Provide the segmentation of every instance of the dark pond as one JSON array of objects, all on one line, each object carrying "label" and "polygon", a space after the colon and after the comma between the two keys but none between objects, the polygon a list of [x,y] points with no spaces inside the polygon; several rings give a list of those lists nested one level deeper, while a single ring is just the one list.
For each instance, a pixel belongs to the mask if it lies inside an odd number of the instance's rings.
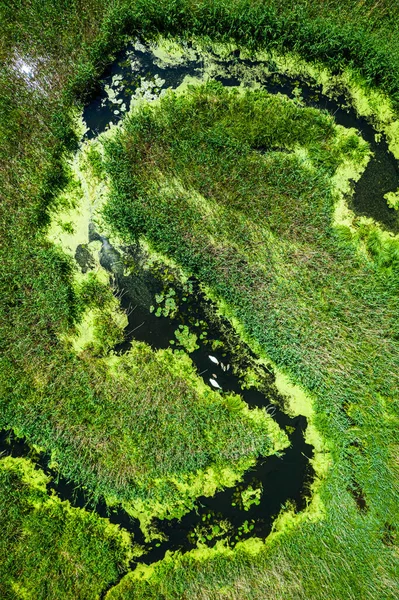
[{"label": "dark pond", "polygon": [[[219,74],[215,74],[214,78],[227,86],[238,86],[243,79],[237,73],[243,73],[244,68],[251,70],[253,81],[257,81],[270,93],[283,93],[291,98],[298,97],[298,91],[305,104],[327,111],[334,116],[337,123],[348,128],[354,127],[360,131],[363,137],[369,144],[374,155],[369,162],[361,178],[354,186],[354,194],[351,200],[352,208],[357,214],[372,217],[385,228],[395,233],[399,232],[398,212],[388,206],[384,194],[399,190],[399,169],[398,162],[389,150],[386,139],[383,135],[376,138],[377,132],[368,120],[358,116],[342,92],[338,89],[334,100],[322,94],[322,87],[313,81],[306,81],[286,76],[273,71],[273,63],[241,59],[238,52],[233,52],[228,60],[212,55],[212,60],[219,69]],[[129,45],[125,50],[119,53],[115,61],[109,66],[101,83],[100,93],[84,108],[84,118],[88,128],[87,137],[91,139],[106,129],[111,122],[116,123],[123,117],[123,112],[115,101],[110,101],[104,86],[111,86],[116,77],[122,83],[123,89],[117,91],[117,100],[129,108],[132,95],[144,80],[154,81],[154,92],[169,88],[175,88],[182,83],[186,75],[200,77],[204,75],[204,61],[199,53],[187,43],[187,51],[190,57],[182,64],[164,68],[152,51],[150,46],[140,43],[136,49],[134,45]],[[265,69],[262,74],[262,66],[268,69],[268,75]]]}]

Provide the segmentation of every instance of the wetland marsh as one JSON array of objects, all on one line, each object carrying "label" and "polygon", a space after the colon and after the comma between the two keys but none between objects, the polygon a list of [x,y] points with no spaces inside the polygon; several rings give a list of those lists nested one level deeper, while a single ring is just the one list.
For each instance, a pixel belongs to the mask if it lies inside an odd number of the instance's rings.
[{"label": "wetland marsh", "polygon": [[[397,598],[397,432],[399,239],[398,235],[399,143],[394,65],[388,61],[374,73],[372,40],[365,60],[356,34],[344,53],[318,50],[316,36],[295,25],[307,41],[308,55],[281,32],[267,42],[248,43],[251,19],[276,24],[273,10],[217,6],[219,31],[231,19],[233,35],[218,35],[205,5],[196,25],[182,3],[180,16],[170,16],[168,4],[158,5],[156,18],[147,1],[133,11],[128,2],[106,9],[95,1],[86,5],[79,27],[88,43],[84,51],[78,42],[77,17],[72,8],[63,41],[56,35],[42,44],[36,19],[21,7],[19,35],[8,12],[9,32],[18,39],[12,83],[21,94],[10,119],[9,148],[19,152],[4,183],[36,201],[10,204],[9,242],[3,265],[6,276],[1,366],[0,517],[4,533],[0,548],[8,555],[0,569],[0,591],[4,598],[106,598],[110,600],[170,598],[387,599]],[[38,119],[18,137],[18,112],[25,104]],[[58,43],[70,49],[64,64],[51,61]],[[35,39],[35,59],[27,55],[26,39]],[[91,19],[95,4],[102,25],[99,31]],[[174,27],[186,19],[186,33],[179,38]],[[331,27],[325,14],[318,23],[321,33]],[[34,166],[36,177],[18,176]],[[33,148],[29,160],[24,158],[22,147]]]}]

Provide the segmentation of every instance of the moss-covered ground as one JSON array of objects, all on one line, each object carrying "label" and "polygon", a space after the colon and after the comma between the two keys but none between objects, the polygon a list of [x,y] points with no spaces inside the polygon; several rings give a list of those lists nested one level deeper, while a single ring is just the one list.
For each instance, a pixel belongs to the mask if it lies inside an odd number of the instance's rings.
[{"label": "moss-covered ground", "polygon": [[[361,164],[367,153],[358,134],[337,130],[329,116],[259,92],[237,95],[211,85],[134,112],[119,135],[107,142],[105,167],[113,194],[104,214],[122,237],[143,236],[156,249],[202,281],[252,344],[313,396],[313,421],[332,455],[312,510],[299,516],[287,513],[268,544],[247,541],[233,550],[222,547],[166,558],[157,565],[135,571],[109,592],[109,598],[213,598],[394,599],[398,597],[398,378],[398,254],[396,242],[371,223],[336,224],[337,191],[333,175],[348,162]],[[103,280],[89,287],[77,284],[72,258],[47,236],[53,211],[65,209],[60,193],[72,178],[67,162],[78,149],[75,117],[106,64],[128,35],[158,33],[196,35],[280,52],[297,52],[307,61],[321,60],[336,76],[349,67],[367,94],[367,85],[386,93],[395,114],[399,99],[399,54],[396,7],[389,2],[229,2],[112,1],[68,1],[0,4],[0,134],[1,186],[0,223],[0,426],[13,428],[51,453],[62,474],[86,486],[89,493],[130,502],[148,496],[149,483],[158,478],[162,484],[154,498],[173,503],[162,485],[172,477],[184,477],[215,464],[223,467],[270,451],[267,420],[251,421],[245,412],[231,413],[216,393],[204,389],[189,365],[168,351],[158,353],[137,343],[115,371],[106,338],[84,351],[72,343],[87,312],[108,303],[111,320],[116,308]],[[4,598],[96,598],[116,580],[119,568],[126,568],[130,541],[107,522],[48,496],[43,481],[26,461],[8,458],[1,461],[0,521],[3,534],[0,588]],[[174,503],[182,499],[181,491],[173,490]]]}]

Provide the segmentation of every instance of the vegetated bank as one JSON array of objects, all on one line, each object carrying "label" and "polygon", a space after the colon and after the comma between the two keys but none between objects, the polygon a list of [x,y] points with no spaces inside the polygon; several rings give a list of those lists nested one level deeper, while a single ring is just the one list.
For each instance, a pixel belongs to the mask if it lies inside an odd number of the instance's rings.
[{"label": "vegetated bank", "polygon": [[[69,455],[63,443],[66,431],[53,427],[48,415],[55,405],[47,403],[60,385],[66,391],[76,364],[72,355],[66,352],[57,335],[79,319],[81,312],[71,284],[71,270],[66,259],[46,242],[37,226],[46,222],[46,207],[65,181],[60,160],[65,149],[72,149],[76,141],[69,128],[68,109],[72,98],[61,93],[77,73],[73,90],[85,90],[88,82],[93,82],[113,48],[123,39],[119,35],[127,23],[132,34],[137,27],[148,32],[187,26],[187,34],[234,31],[237,38],[292,47],[296,44],[311,55],[325,58],[338,70],[348,63],[359,68],[370,81],[382,85],[395,96],[397,53],[394,27],[383,3],[380,8],[350,3],[312,21],[311,16],[321,5],[301,6],[289,14],[287,5],[280,5],[280,13],[260,5],[248,11],[248,4],[222,6],[201,4],[197,15],[183,5],[123,5],[92,4],[50,5],[13,6],[2,21],[2,57],[8,58],[8,66],[3,70],[2,125],[4,159],[2,181],[6,193],[2,208],[2,336],[1,383],[3,424],[16,426],[35,441]],[[275,590],[276,597],[394,597],[394,552],[390,546],[394,537],[395,465],[388,445],[396,441],[393,428],[396,366],[389,371],[392,357],[390,344],[397,334],[394,301],[395,271],[384,258],[385,271],[366,258],[358,259],[351,245],[345,255],[367,263],[369,287],[359,288],[365,277],[357,278],[351,297],[339,302],[338,311],[348,319],[347,340],[354,353],[358,342],[364,341],[357,366],[341,354],[341,360],[328,361],[335,351],[330,341],[323,356],[312,354],[319,360],[318,379],[313,379],[313,368],[318,366],[316,359],[304,373],[318,400],[319,421],[324,420],[323,432],[335,440],[335,467],[324,489],[325,521],[305,524],[287,534],[269,553],[250,558],[247,550],[231,555],[225,550],[201,563],[187,556],[182,570],[171,558],[163,563],[150,582],[133,582],[139,597],[166,595],[193,594],[264,597],[265,590]],[[354,470],[365,492],[369,507],[366,514],[359,514],[346,487]],[[82,375],[82,381],[63,398],[63,413],[82,403],[82,387],[90,389],[90,379]],[[277,359],[295,369],[296,357],[279,330]],[[334,299],[319,289],[317,316],[337,310]],[[20,59],[36,73],[32,80],[17,74]],[[315,292],[305,285],[308,273],[300,279],[300,289],[308,290],[305,304],[313,302]],[[350,14],[357,24],[342,29],[341,20]],[[323,347],[325,330],[320,329],[319,339],[310,338],[319,349]],[[309,261],[309,252],[301,252],[299,272]],[[373,255],[380,257],[378,235],[374,237]],[[380,364],[381,347],[389,356],[385,366]],[[340,410],[348,407],[356,429]],[[282,304],[276,323],[290,311]],[[350,268],[341,283],[347,287]],[[307,37],[296,35],[302,25]],[[369,305],[364,313],[363,292]],[[350,320],[349,315],[359,317],[359,324]],[[244,590],[234,587],[239,578]],[[315,269],[316,284],[321,271]],[[252,27],[258,14],[258,28]],[[354,393],[352,379],[359,388]],[[338,298],[342,288],[334,290]],[[357,407],[349,406],[357,398]]]},{"label": "vegetated bank", "polygon": [[[42,472],[35,470],[30,460],[6,457],[0,460],[0,480],[1,484],[0,509],[2,532],[0,544],[2,559],[0,574],[0,591],[3,598],[19,597],[46,598],[98,598],[104,587],[116,582],[122,572],[126,571],[133,554],[133,548],[128,534],[95,514],[72,508],[68,502],[61,502],[55,497],[49,497],[46,489],[47,479]],[[49,573],[57,573],[56,577],[49,577]]]}]

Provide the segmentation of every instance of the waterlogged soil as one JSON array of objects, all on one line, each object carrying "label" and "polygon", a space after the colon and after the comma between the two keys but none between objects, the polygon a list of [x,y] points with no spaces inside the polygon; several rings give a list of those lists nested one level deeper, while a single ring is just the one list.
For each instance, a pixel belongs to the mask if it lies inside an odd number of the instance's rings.
[{"label": "waterlogged soil", "polygon": [[[399,232],[399,223],[397,211],[389,207],[383,195],[399,190],[399,167],[398,162],[389,150],[385,136],[378,133],[371,122],[357,114],[342,91],[337,89],[333,99],[322,93],[322,86],[313,81],[290,77],[276,72],[277,68],[272,62],[242,59],[238,51],[232,52],[228,59],[222,58],[208,48],[207,55],[212,57],[212,70],[207,69],[203,56],[191,44],[186,44],[188,58],[175,65],[165,63],[155,55],[152,46],[141,43],[130,45],[117,55],[116,59],[109,67],[101,83],[101,92],[85,107],[83,116],[88,128],[86,135],[89,139],[94,137],[109,127],[110,123],[118,123],[123,117],[124,111],[129,109],[132,99],[144,82],[144,89],[139,94],[150,100],[169,88],[175,89],[183,82],[186,76],[198,78],[211,77],[226,86],[253,85],[260,85],[269,92],[275,94],[280,93],[310,106],[327,111],[332,115],[337,123],[347,128],[356,128],[370,145],[373,154],[361,178],[354,186],[354,193],[350,200],[351,207],[356,214],[371,217],[384,228],[395,233]],[[110,96],[107,90],[112,89],[115,93]]]}]

